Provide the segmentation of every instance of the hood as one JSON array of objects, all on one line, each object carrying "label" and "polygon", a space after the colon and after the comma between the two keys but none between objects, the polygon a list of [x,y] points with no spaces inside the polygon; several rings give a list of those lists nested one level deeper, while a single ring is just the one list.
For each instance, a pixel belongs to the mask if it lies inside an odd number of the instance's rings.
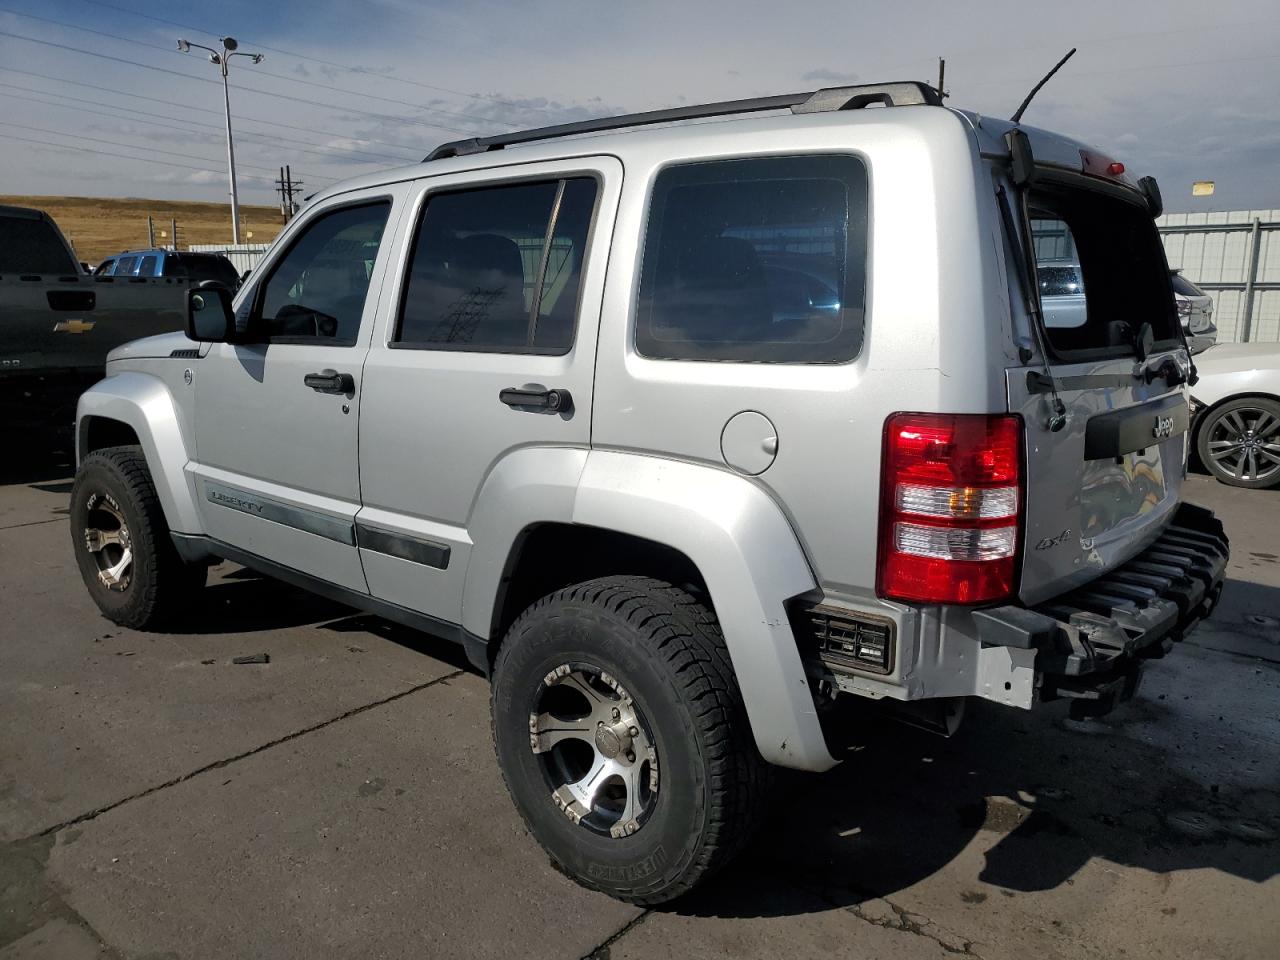
[{"label": "hood", "polygon": [[1264,370],[1270,372],[1280,372],[1280,343],[1218,343],[1197,356],[1196,365],[1201,375],[1213,373],[1231,373],[1252,370]]},{"label": "hood", "polygon": [[106,359],[108,363],[122,360],[148,358],[168,358],[174,350],[187,350],[200,349],[202,354],[207,346],[191,340],[182,332],[171,332],[133,340],[111,350]]}]

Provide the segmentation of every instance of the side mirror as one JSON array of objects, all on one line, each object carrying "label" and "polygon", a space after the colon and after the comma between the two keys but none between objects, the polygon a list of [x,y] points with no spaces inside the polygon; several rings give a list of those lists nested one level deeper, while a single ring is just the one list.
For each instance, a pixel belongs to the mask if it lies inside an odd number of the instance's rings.
[{"label": "side mirror", "polygon": [[236,323],[232,305],[232,293],[226,286],[216,281],[205,281],[187,291],[187,311],[185,331],[188,338],[198,342],[234,342],[236,333]]}]

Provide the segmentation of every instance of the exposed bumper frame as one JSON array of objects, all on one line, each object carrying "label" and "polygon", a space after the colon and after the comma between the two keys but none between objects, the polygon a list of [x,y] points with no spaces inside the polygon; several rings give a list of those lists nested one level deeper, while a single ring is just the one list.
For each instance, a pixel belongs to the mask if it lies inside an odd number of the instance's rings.
[{"label": "exposed bumper frame", "polygon": [[1040,678],[1036,700],[1071,699],[1073,716],[1101,716],[1135,692],[1143,660],[1162,657],[1215,607],[1221,593],[1230,547],[1221,522],[1207,509],[1183,503],[1160,538],[1135,558],[1080,588],[1030,609],[1009,606],[973,611],[979,639],[987,648],[996,646],[1035,651],[1035,669]]}]

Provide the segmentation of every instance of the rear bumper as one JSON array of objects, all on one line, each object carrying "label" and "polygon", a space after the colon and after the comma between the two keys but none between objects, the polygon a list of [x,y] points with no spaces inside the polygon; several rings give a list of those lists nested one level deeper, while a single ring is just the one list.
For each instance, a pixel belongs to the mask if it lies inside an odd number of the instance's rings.
[{"label": "rear bumper", "polygon": [[1162,536],[1138,556],[1080,588],[1030,609],[1007,606],[973,612],[981,645],[1035,651],[1036,700],[1071,699],[1073,716],[1103,715],[1135,692],[1143,661],[1163,656],[1213,609],[1220,595],[1230,548],[1222,525],[1210,510],[1183,503]]}]

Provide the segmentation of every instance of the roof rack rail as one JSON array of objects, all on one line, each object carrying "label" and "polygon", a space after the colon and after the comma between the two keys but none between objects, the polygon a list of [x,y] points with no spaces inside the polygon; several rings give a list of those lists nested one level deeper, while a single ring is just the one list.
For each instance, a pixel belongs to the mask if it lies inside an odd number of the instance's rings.
[{"label": "roof rack rail", "polygon": [[719,102],[623,115],[549,126],[488,137],[468,138],[442,144],[424,158],[424,162],[481,153],[527,142],[653,124],[754,112],[788,109],[795,113],[811,113],[858,109],[874,104],[886,106],[941,105],[942,99],[934,87],[919,81],[898,82],[826,88],[817,91]]}]

